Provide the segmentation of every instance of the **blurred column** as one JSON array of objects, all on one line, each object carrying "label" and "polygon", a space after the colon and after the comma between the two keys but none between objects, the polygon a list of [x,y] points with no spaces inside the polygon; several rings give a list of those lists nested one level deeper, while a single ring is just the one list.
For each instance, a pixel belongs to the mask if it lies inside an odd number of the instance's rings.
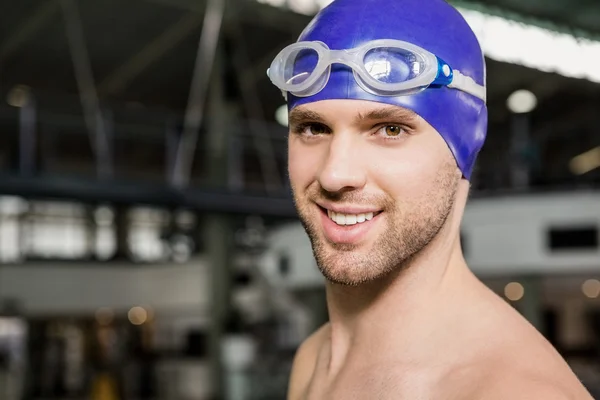
[{"label": "blurred column", "polygon": [[180,137],[176,121],[173,119],[169,119],[165,126],[165,178],[168,182],[174,175],[175,171],[175,167],[177,152],[177,148]]},{"label": "blurred column", "polygon": [[20,91],[21,101],[18,105],[19,109],[19,172],[23,175],[32,175],[35,171],[36,149],[36,138],[37,117],[35,100],[29,88],[21,86],[12,90],[10,96],[20,96],[14,92]]},{"label": "blurred column", "polygon": [[531,164],[533,160],[532,153],[532,145],[530,135],[531,112],[537,107],[537,98],[531,91],[525,90],[517,90],[508,97],[507,102],[507,106],[511,113],[510,156],[510,180],[512,188],[521,189],[529,188],[530,183]]},{"label": "blurred column", "polygon": [[96,149],[104,148],[104,153],[102,161],[105,164],[97,164],[97,170],[100,177],[105,178],[113,178],[115,166],[114,160],[115,140],[114,115],[113,111],[109,109],[101,110],[100,114],[97,118],[98,121],[103,118],[103,125],[99,122],[97,122],[99,131],[104,128],[104,136],[97,135],[96,140]]},{"label": "blurred column", "polygon": [[115,222],[114,224],[116,236],[116,250],[112,260],[126,261],[130,261],[130,253],[129,238],[130,222],[128,216],[129,208],[122,206],[115,206]]},{"label": "blurred column", "polygon": [[229,165],[228,155],[230,136],[234,127],[235,113],[232,106],[227,103],[225,91],[224,76],[225,63],[223,46],[219,46],[216,51],[209,92],[209,116],[206,121],[207,123],[207,133],[205,139],[205,164],[204,166],[209,185],[222,186],[228,184],[228,163]]},{"label": "blurred column", "polygon": [[582,348],[592,341],[589,328],[586,319],[586,315],[589,305],[587,299],[580,295],[576,296],[572,296],[561,302],[560,313],[560,325],[559,336],[561,346],[567,349],[573,349]]},{"label": "blurred column", "polygon": [[[211,368],[213,375],[213,392],[216,398],[225,398],[226,384],[225,368],[222,355],[222,342],[225,337],[225,326],[230,314],[231,304],[230,296],[231,266],[233,242],[233,231],[232,222],[225,214],[208,214],[204,219],[204,237],[202,241],[211,266],[211,305],[212,315],[210,341]],[[208,182],[211,186],[226,187],[228,183],[228,163],[229,137],[235,117],[233,106],[227,104],[225,92],[224,75],[224,48],[220,45],[216,51],[209,92],[208,107],[210,116],[206,120],[205,154],[204,165]]]},{"label": "blurred column", "polygon": [[242,136],[236,132],[237,133],[229,135],[228,154],[228,187],[229,191],[239,192],[244,189],[244,161],[243,157],[244,151],[244,141]]},{"label": "blurred column", "polygon": [[253,338],[249,335],[239,334],[230,334],[222,338],[222,358],[226,372],[226,391],[225,400],[247,400],[252,398],[252,387],[251,376],[247,373],[255,361],[256,351],[256,345]]},{"label": "blurred column", "polygon": [[221,344],[225,334],[225,327],[231,308],[230,296],[231,260],[233,231],[230,220],[226,216],[218,214],[206,215],[204,226],[204,240],[206,253],[211,266],[211,303],[210,310],[212,311],[211,318],[210,347],[209,352],[211,360],[211,368],[213,375],[213,392],[216,398],[222,398],[225,391],[225,384],[224,367],[222,363]]},{"label": "blurred column", "polygon": [[85,220],[85,230],[86,252],[86,257],[93,259],[97,258],[97,232],[98,228],[95,215],[95,207],[89,205],[85,207],[85,212],[84,216]]},{"label": "blurred column", "polygon": [[511,187],[518,189],[525,189],[529,187],[530,181],[530,172],[528,162],[526,155],[530,146],[529,141],[530,131],[528,114],[513,114],[511,117],[511,148],[510,175]]},{"label": "blurred column", "polygon": [[524,286],[524,296],[519,302],[519,309],[523,316],[539,331],[544,334],[542,301],[541,278],[537,276],[529,276],[519,280],[519,282]]}]

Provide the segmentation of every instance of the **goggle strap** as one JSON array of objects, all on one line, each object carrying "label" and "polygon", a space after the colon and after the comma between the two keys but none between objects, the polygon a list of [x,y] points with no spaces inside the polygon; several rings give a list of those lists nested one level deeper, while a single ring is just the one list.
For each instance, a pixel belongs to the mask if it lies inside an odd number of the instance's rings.
[{"label": "goggle strap", "polygon": [[472,78],[468,76],[463,75],[460,71],[454,70],[452,82],[447,86],[450,88],[454,88],[463,91],[472,95],[486,102],[486,89],[484,86],[480,85]]}]

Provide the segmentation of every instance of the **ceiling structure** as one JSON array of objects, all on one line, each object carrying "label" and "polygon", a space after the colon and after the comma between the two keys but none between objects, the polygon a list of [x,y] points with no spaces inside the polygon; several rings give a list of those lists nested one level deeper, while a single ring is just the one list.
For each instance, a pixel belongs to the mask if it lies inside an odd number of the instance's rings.
[{"label": "ceiling structure", "polygon": [[[503,13],[511,12],[519,18],[524,19],[534,19],[551,24],[560,29],[579,33],[587,36],[600,37],[600,3],[594,0],[577,0],[573,1],[565,0],[477,0],[481,5],[496,8],[498,12]],[[456,4],[461,5],[460,0]]]},{"label": "ceiling structure", "polygon": [[[77,2],[84,41],[98,98],[113,127],[115,175],[124,180],[164,185],[169,160],[167,130],[182,128],[205,14],[206,2],[187,0],[92,0]],[[488,58],[488,103],[490,114],[488,141],[481,155],[474,186],[482,191],[504,189],[511,187],[511,168],[516,158],[525,159],[532,173],[531,184],[537,188],[600,185],[600,168],[578,177],[568,168],[572,158],[600,145],[600,112],[600,84],[525,67]],[[36,169],[45,174],[80,177],[94,176],[95,164],[78,92],[78,85],[61,2],[53,0],[25,0],[18,2],[3,1],[0,18],[0,163],[3,171],[17,171],[19,164],[19,109],[6,104],[15,101],[15,88],[23,85],[31,90],[36,100],[37,138],[35,147]],[[284,46],[294,40],[311,17],[251,0],[230,0],[221,32],[215,67],[223,84],[225,102],[236,117],[223,127],[224,135],[240,137],[244,188],[260,189],[263,185],[262,169],[256,138],[251,137],[249,120],[265,120],[258,130],[271,137],[268,142],[283,184],[285,172],[285,129],[274,122],[275,110],[284,103],[281,95],[269,82],[265,72],[273,56]],[[600,3],[593,0],[482,0],[477,3],[456,2],[457,6],[504,16],[592,39],[600,38]],[[518,156],[511,152],[513,126],[520,123],[506,108],[507,97],[517,89],[528,89],[537,96],[538,106],[527,119],[531,139]],[[201,162],[208,150],[204,145],[207,125],[202,126],[193,171],[192,185],[203,186],[206,171]],[[205,117],[205,122],[211,119],[210,111]]]}]

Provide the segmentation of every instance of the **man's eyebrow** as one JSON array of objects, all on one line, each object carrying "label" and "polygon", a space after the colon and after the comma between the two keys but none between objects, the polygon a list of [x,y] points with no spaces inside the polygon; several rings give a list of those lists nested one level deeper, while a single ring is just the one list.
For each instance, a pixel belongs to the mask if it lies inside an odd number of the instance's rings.
[{"label": "man's eyebrow", "polygon": [[410,122],[418,118],[417,114],[410,110],[404,108],[396,107],[386,107],[377,109],[364,113],[359,113],[356,119],[356,123],[359,124],[366,121],[377,121],[381,120],[398,121]]},{"label": "man's eyebrow", "polygon": [[325,123],[325,119],[318,113],[313,111],[307,110],[298,109],[294,109],[290,112],[289,119],[289,125],[296,125],[300,123],[307,122],[307,121],[321,123]]}]

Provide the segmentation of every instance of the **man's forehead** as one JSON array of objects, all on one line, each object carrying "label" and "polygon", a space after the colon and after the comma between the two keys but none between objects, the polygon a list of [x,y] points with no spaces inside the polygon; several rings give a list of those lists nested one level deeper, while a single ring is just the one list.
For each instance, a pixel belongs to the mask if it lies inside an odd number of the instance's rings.
[{"label": "man's forehead", "polygon": [[351,118],[358,123],[371,120],[403,120],[401,121],[421,119],[414,111],[403,107],[367,101],[347,100],[328,100],[301,105],[291,110],[289,115],[290,125],[296,122],[307,121],[324,122],[342,118],[345,120]]}]

